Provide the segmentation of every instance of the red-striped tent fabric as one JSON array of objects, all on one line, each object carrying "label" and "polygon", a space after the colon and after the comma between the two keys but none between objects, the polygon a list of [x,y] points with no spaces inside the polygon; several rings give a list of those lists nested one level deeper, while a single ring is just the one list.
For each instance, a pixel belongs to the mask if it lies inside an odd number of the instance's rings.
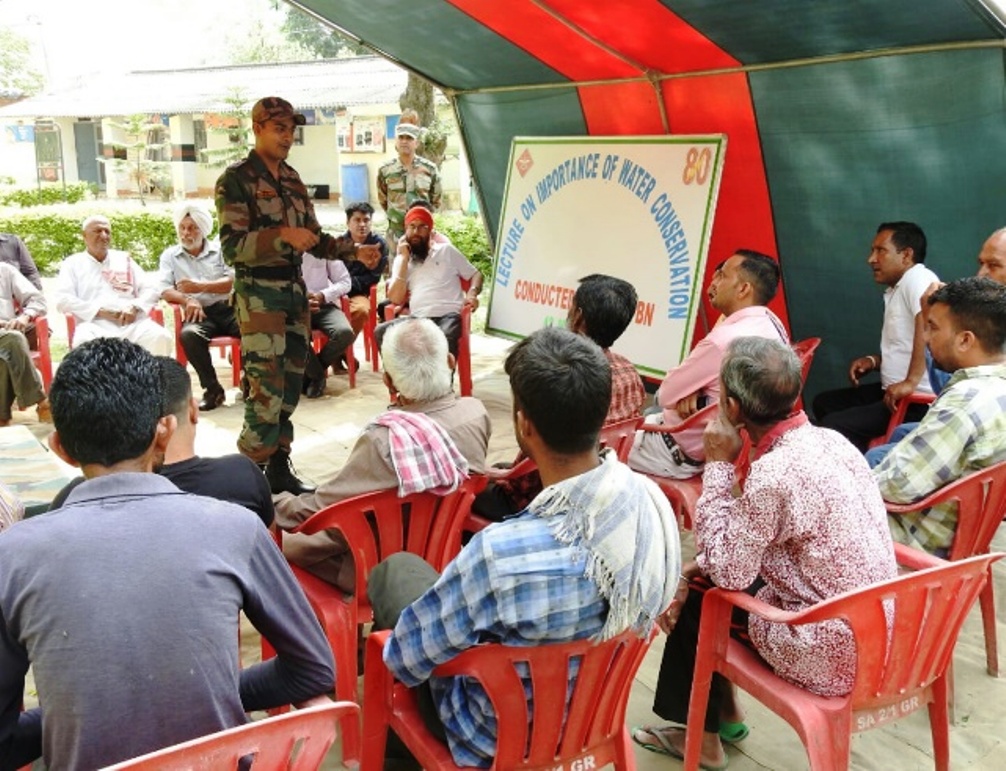
[{"label": "red-striped tent fabric", "polygon": [[[783,269],[784,292],[774,307],[789,320],[795,337],[823,337],[809,392],[842,382],[849,357],[877,350],[883,297],[864,263],[878,223],[903,219],[920,223],[930,239],[928,264],[944,279],[974,273],[978,248],[990,232],[1006,224],[1006,78],[1004,74],[1005,17],[994,5],[977,0],[591,0],[301,0],[298,5],[436,84],[454,104],[490,233],[496,233],[512,136],[726,133],[728,148],[709,258],[710,269],[740,246],[778,255]],[[599,238],[610,224],[615,250],[614,222],[589,225]]]}]

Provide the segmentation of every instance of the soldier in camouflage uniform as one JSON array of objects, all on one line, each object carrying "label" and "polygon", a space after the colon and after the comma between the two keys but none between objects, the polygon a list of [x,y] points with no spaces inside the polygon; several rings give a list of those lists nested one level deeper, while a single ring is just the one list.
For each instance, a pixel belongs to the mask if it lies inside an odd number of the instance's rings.
[{"label": "soldier in camouflage uniform", "polygon": [[418,119],[414,111],[405,111],[396,129],[396,147],[399,157],[379,167],[377,182],[379,203],[386,212],[388,220],[387,243],[393,247],[404,233],[404,216],[410,205],[417,199],[429,200],[434,210],[439,210],[442,196],[441,183],[436,166],[429,161],[416,155],[416,146],[420,131],[419,125],[408,121]]},{"label": "soldier in camouflage uniform", "polygon": [[238,440],[238,449],[264,467],[274,493],[286,490],[297,495],[310,489],[294,476],[289,460],[293,431],[291,417],[300,397],[310,328],[306,290],[301,274],[301,257],[306,250],[321,258],[377,264],[381,254],[375,246],[356,246],[351,238],[334,237],[321,231],[309,194],[296,171],[284,162],[293,143],[295,127],[307,122],[287,101],[274,96],[259,100],[251,110],[256,146],[245,160],[230,166],[217,181],[216,194],[222,252],[226,262],[235,268],[234,292],[235,314],[241,329],[242,358],[248,385],[243,428]]}]

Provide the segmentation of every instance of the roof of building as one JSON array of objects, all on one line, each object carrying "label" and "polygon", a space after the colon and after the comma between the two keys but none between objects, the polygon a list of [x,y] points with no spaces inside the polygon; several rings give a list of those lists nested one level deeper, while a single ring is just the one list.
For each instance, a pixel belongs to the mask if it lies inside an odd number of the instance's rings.
[{"label": "roof of building", "polygon": [[262,96],[280,95],[299,109],[363,106],[397,102],[406,85],[407,73],[396,65],[380,57],[364,57],[301,62],[132,72],[125,74],[96,76],[74,87],[40,95],[0,108],[0,117],[96,117],[129,115],[140,113],[180,114],[233,111],[227,100],[236,90],[249,105]]}]

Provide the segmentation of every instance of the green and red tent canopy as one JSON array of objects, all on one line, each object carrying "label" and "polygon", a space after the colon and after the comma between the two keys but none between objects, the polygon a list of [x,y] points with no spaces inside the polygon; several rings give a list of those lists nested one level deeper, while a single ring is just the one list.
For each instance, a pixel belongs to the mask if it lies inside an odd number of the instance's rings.
[{"label": "green and red tent canopy", "polygon": [[[991,231],[1006,224],[1006,81],[1004,63],[1006,24],[1002,11],[981,0],[471,0],[302,0],[295,3],[439,86],[454,104],[490,232],[497,230],[512,136],[727,134],[728,147],[710,251],[709,270],[740,246],[780,256],[785,290],[774,307],[789,320],[795,337],[823,337],[809,392],[842,382],[848,358],[877,349],[883,300],[864,263],[872,236],[881,221],[903,219],[919,222],[930,237],[929,265],[944,279],[973,273],[980,244]],[[618,223],[583,223],[596,238],[610,239],[613,261],[630,233],[619,232]]]}]

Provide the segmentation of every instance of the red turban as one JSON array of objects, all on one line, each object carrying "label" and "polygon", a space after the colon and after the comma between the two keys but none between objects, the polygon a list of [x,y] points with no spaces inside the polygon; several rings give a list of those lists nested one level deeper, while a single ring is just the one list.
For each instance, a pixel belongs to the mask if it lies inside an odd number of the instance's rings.
[{"label": "red turban", "polygon": [[432,214],[424,208],[420,206],[416,206],[408,211],[405,216],[404,221],[405,225],[417,220],[425,224],[432,230],[434,223]]}]

